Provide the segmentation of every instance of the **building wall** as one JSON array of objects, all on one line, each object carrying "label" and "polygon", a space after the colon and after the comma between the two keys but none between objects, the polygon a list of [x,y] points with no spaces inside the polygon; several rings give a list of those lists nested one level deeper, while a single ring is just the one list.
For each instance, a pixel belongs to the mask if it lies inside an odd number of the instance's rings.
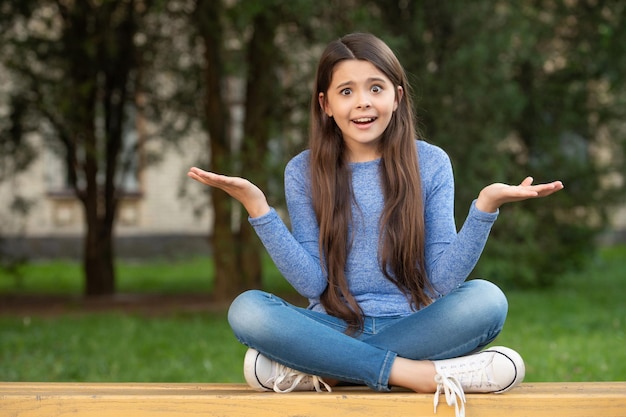
[{"label": "building wall", "polygon": [[[206,136],[199,134],[182,140],[177,148],[163,144],[151,144],[150,152],[160,155],[161,160],[142,169],[139,178],[139,192],[123,198],[120,202],[115,231],[118,253],[122,256],[156,256],[159,251],[174,253],[204,252],[208,250],[207,238],[210,232],[212,219],[207,196],[207,187],[188,178],[186,174],[190,166],[197,164],[197,158],[205,152]],[[38,257],[77,256],[80,252],[80,242],[85,230],[81,203],[67,190],[60,192],[59,181],[64,171],[57,157],[45,150],[40,138],[30,137],[42,154],[24,172],[0,183],[0,236],[3,240],[3,251],[18,256]],[[10,210],[9,206],[16,194],[33,203],[27,216],[18,215]],[[180,194],[184,188],[185,196]]]}]

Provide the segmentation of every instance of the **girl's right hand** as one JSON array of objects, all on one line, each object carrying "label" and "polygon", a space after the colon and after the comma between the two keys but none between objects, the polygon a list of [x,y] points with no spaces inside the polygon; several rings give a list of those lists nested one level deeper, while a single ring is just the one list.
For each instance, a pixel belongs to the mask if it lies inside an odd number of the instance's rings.
[{"label": "girl's right hand", "polygon": [[239,201],[245,208],[251,217],[259,217],[269,212],[270,207],[263,192],[255,185],[249,181],[243,178],[226,176],[206,171],[196,167],[191,167],[187,175],[191,178],[203,184],[223,190],[232,197]]}]

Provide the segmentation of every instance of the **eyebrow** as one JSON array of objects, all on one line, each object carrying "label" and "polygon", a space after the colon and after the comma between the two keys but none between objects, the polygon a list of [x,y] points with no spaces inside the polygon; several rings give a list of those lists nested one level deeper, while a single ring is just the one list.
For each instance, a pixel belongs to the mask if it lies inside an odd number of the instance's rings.
[{"label": "eyebrow", "polygon": [[[382,78],[378,77],[371,77],[366,80],[366,83],[370,83],[377,82],[386,83],[386,80]],[[355,82],[350,80],[341,83],[337,85],[336,89],[341,89],[349,86],[355,84]]]}]

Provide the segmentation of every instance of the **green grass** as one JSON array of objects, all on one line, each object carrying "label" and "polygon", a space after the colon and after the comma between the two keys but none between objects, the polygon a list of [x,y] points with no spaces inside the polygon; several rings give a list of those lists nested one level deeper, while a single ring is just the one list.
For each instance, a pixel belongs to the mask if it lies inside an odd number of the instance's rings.
[{"label": "green grass", "polygon": [[226,322],[225,314],[178,314],[170,316],[146,317],[131,315],[105,313],[53,318],[31,317],[8,318],[0,316],[0,381],[98,381],[141,382],[145,381],[198,382],[242,382],[241,366],[245,348],[237,342]]},{"label": "green grass", "polygon": [[[27,316],[0,316],[0,381],[34,381],[243,382],[241,371],[244,348],[236,341],[226,322],[225,313],[179,313],[152,315],[109,313],[91,313],[53,317]],[[605,249],[595,263],[587,270],[560,278],[558,288],[540,291],[511,291],[507,293],[510,305],[508,321],[502,334],[494,343],[513,347],[524,356],[527,367],[526,381],[599,381],[626,380],[626,306],[625,300],[626,246]],[[210,291],[210,261],[192,260],[173,264],[131,265],[120,266],[120,288],[121,292],[148,291],[186,292],[203,282],[202,291]],[[43,264],[27,266],[21,288],[4,284],[0,292],[32,293],[45,291],[51,293],[80,292],[80,271],[76,265],[59,263]],[[266,283],[270,289],[281,292],[286,286],[269,266],[271,272]]]},{"label": "green grass", "polygon": [[545,291],[517,291],[508,293],[509,303],[509,315],[504,329],[496,343],[517,348],[525,359],[529,381],[583,381],[626,380],[626,250],[626,246],[605,249],[600,258],[587,270],[561,277],[556,288]]},{"label": "green grass", "polygon": [[[170,294],[195,293],[210,293],[213,287],[213,261],[208,257],[172,261],[165,260],[146,262],[119,261],[116,266],[116,284],[118,293],[147,293]],[[18,267],[16,273],[10,273],[0,268],[0,293],[23,294],[79,295],[83,293],[83,280],[82,269],[79,263],[67,260],[56,260],[52,261],[26,263]],[[290,290],[289,284],[280,276],[268,256],[263,259],[264,278],[264,287],[269,291],[285,292]]]}]

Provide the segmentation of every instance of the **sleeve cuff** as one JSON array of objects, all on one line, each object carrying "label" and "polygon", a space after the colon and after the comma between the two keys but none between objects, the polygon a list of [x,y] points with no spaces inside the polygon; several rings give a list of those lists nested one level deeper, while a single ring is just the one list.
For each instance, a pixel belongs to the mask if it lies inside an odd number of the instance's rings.
[{"label": "sleeve cuff", "polygon": [[492,213],[485,212],[480,210],[476,207],[476,199],[472,201],[470,209],[470,216],[481,221],[494,223],[497,218],[499,214],[499,209]]},{"label": "sleeve cuff", "polygon": [[261,216],[252,218],[253,217],[248,217],[248,220],[250,224],[254,227],[263,225],[272,222],[278,215],[276,211],[273,207],[270,207],[270,211],[267,213]]}]

